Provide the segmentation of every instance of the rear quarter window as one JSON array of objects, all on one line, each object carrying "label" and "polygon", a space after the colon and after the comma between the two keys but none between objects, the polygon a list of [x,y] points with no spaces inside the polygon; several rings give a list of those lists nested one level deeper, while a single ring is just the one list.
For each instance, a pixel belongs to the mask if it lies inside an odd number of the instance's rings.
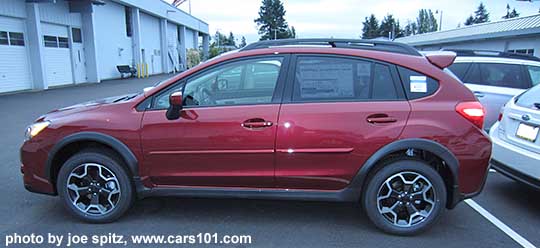
[{"label": "rear quarter window", "polygon": [[438,81],[424,74],[402,67],[398,66],[398,70],[401,78],[406,95],[409,100],[423,98],[431,95],[436,92],[439,86]]}]

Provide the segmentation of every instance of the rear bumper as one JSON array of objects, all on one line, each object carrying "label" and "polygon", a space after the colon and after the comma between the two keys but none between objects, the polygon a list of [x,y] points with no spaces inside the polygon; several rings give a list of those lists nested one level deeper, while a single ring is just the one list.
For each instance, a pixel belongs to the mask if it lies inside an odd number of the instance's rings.
[{"label": "rear bumper", "polygon": [[517,177],[528,180],[524,181],[540,181],[540,154],[525,149],[502,140],[499,136],[498,124],[495,124],[490,135],[493,142],[493,151],[491,163],[494,168],[504,174],[513,175],[513,177]]},{"label": "rear bumper", "polygon": [[522,173],[521,172],[514,169],[512,167],[502,163],[496,160],[492,159],[491,162],[492,167],[500,173],[506,176],[519,182],[523,183],[532,187],[540,190],[540,179],[532,177],[529,175]]}]

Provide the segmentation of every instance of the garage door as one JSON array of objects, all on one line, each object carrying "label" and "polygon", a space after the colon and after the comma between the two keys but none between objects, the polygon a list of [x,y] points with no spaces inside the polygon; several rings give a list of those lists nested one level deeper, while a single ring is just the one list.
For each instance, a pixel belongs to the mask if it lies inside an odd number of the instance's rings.
[{"label": "garage door", "polygon": [[45,72],[47,81],[49,87],[69,84],[73,84],[73,79],[71,59],[68,36],[68,27],[64,26],[45,23],[42,23],[43,42],[45,46],[44,53]]},{"label": "garage door", "polygon": [[167,41],[168,45],[167,56],[168,66],[169,64],[168,72],[176,71],[180,71],[180,67],[178,52],[177,48],[178,40],[178,29],[176,24],[172,23],[168,23],[167,30]]},{"label": "garage door", "polygon": [[30,89],[32,88],[31,73],[28,52],[26,41],[25,25],[23,20],[14,18],[0,16],[0,93],[14,91]]}]

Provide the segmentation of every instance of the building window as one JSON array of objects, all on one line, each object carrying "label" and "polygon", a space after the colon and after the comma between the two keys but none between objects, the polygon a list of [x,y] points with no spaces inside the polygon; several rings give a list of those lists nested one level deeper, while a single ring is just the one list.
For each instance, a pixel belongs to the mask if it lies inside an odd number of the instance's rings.
[{"label": "building window", "polygon": [[126,6],[125,9],[125,20],[126,30],[126,34],[128,37],[132,37],[132,19],[131,8],[130,8]]},{"label": "building window", "polygon": [[81,29],[77,28],[72,28],[72,39],[74,43],[82,43],[82,38]]},{"label": "building window", "polygon": [[25,45],[23,33],[17,32],[12,32],[0,31],[0,45],[22,46],[24,46]]},{"label": "building window", "polygon": [[61,48],[69,48],[69,41],[67,37],[58,37],[58,47]]},{"label": "building window", "polygon": [[9,45],[9,43],[8,32],[2,31],[0,31],[0,45]]},{"label": "building window", "polygon": [[530,55],[534,55],[534,49],[516,49],[512,50],[508,50],[507,52],[511,53],[524,54]]},{"label": "building window", "polygon": [[54,48],[58,47],[58,44],[57,37],[53,36],[44,36],[44,43],[45,47],[56,47]]},{"label": "building window", "polygon": [[15,46],[23,46],[25,45],[23,33],[15,32],[10,32],[9,35],[10,45]]}]

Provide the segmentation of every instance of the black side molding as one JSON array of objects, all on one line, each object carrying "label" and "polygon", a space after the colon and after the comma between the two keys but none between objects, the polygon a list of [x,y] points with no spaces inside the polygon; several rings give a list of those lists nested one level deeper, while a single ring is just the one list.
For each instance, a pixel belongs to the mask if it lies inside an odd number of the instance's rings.
[{"label": "black side molding", "polygon": [[63,138],[60,142],[56,143],[49,153],[48,156],[45,167],[46,173],[46,177],[50,182],[52,178],[51,172],[52,163],[55,156],[62,148],[75,142],[86,141],[101,143],[107,145],[111,147],[117,152],[121,155],[129,169],[131,174],[135,177],[139,177],[138,162],[135,156],[127,146],[123,143],[117,139],[111,136],[102,133],[94,132],[80,132],[73,134],[69,135]]}]

